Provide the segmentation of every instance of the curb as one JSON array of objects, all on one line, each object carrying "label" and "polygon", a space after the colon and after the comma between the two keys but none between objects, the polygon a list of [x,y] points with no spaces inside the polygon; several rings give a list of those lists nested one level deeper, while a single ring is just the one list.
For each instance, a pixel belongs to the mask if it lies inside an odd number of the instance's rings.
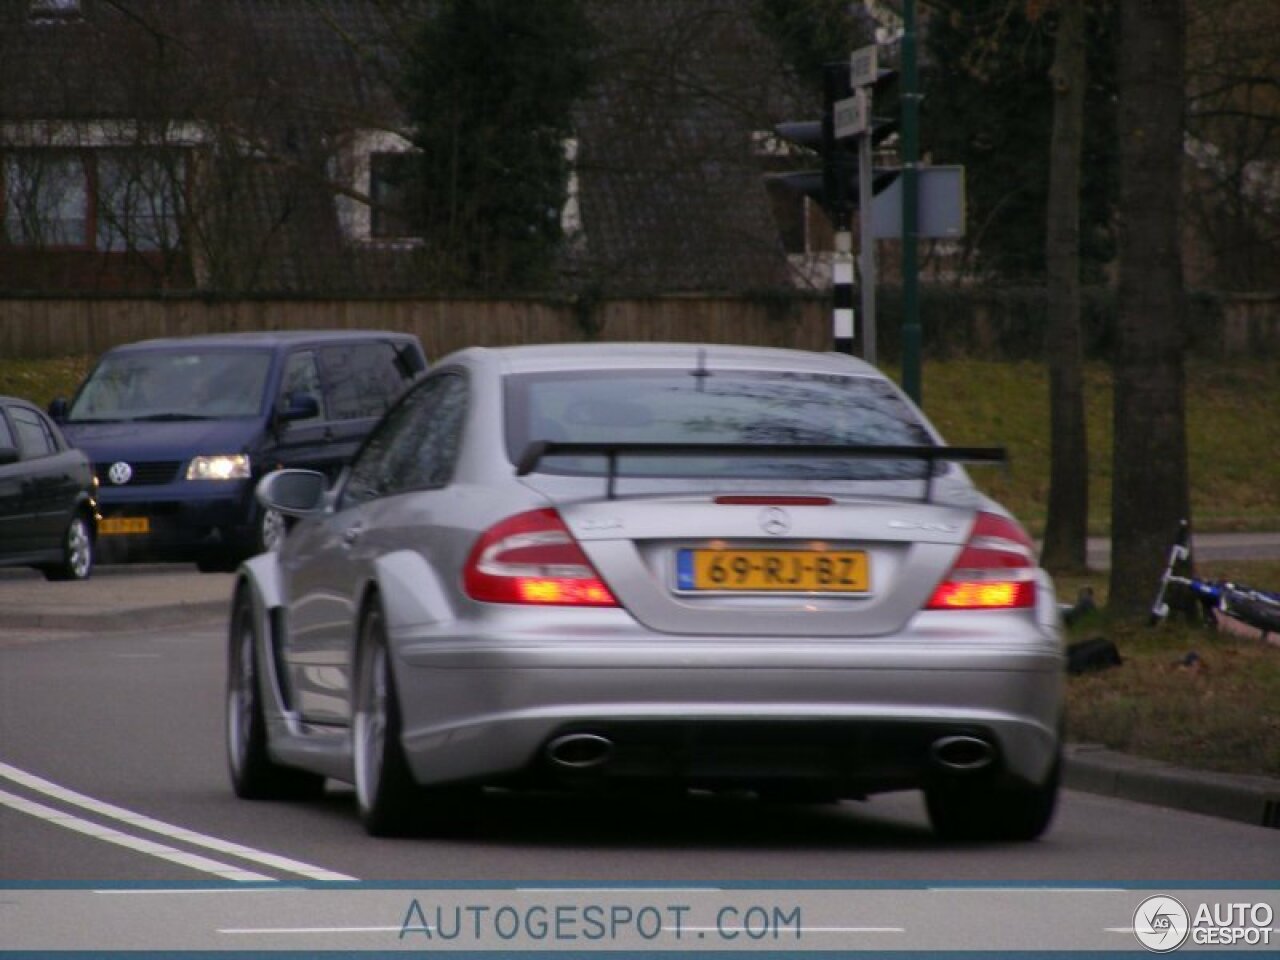
[{"label": "curb", "polygon": [[1161,761],[1121,754],[1093,744],[1067,744],[1063,785],[1072,789],[1231,820],[1272,829],[1280,829],[1280,779],[1261,776],[1227,774],[1186,769]]}]

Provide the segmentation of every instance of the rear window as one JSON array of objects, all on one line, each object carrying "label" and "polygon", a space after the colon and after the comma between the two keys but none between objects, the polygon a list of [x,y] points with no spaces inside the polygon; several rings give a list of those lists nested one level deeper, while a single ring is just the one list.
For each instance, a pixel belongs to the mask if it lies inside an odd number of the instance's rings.
[{"label": "rear window", "polygon": [[250,349],[194,349],[180,350],[132,351],[108,355],[96,366],[74,400],[68,414],[68,422],[209,419],[256,416],[262,408],[272,356],[269,351]]},{"label": "rear window", "polygon": [[[506,382],[506,436],[508,455],[516,462],[531,441],[543,440],[592,443],[804,445],[932,445],[934,441],[917,416],[886,381],[867,377],[788,372],[663,370],[659,371],[613,370],[512,375]],[[923,477],[926,467],[921,461],[889,461],[799,456],[795,458],[696,456],[665,457],[621,455],[618,462],[619,475],[774,477],[822,479],[890,479]],[[544,457],[538,472],[573,475],[601,475],[606,469],[604,456]]]}]

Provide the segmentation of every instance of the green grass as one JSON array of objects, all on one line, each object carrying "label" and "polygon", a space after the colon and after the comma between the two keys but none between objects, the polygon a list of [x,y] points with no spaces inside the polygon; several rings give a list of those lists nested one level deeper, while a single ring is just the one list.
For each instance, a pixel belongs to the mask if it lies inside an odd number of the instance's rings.
[{"label": "green grass", "polygon": [[[1072,627],[1071,640],[1105,636],[1114,641],[1124,661],[1120,667],[1068,678],[1068,729],[1071,740],[1104,744],[1110,748],[1200,769],[1280,776],[1280,637],[1267,642],[1256,636],[1240,636],[1173,616],[1160,626],[1110,623],[1102,613]],[[1280,560],[1201,562],[1198,575],[1205,579],[1224,579],[1268,589],[1280,589]],[[1100,606],[1106,603],[1106,575],[1059,579],[1060,596],[1073,599],[1081,586],[1092,586]],[[1198,657],[1198,667],[1184,665],[1192,652]]]},{"label": "green grass", "polygon": [[[1267,531],[1280,529],[1280,459],[1273,452],[1280,449],[1280,370],[1273,359],[1224,362],[1190,361],[1187,367],[1187,430],[1192,514],[1198,531]],[[1044,527],[1050,472],[1048,370],[1039,363],[962,360],[924,364],[922,390],[925,410],[952,444],[1005,445],[1011,457],[1007,467],[974,467],[971,472],[980,486],[1007,506],[1037,535]],[[1109,528],[1112,472],[1112,384],[1108,367],[1091,363],[1086,370],[1086,410],[1089,456],[1090,533],[1104,536]]]},{"label": "green grass", "polygon": [[45,409],[51,400],[59,396],[69,398],[90,367],[94,359],[85,355],[44,360],[32,360],[0,358],[0,394],[16,396],[33,402]]},{"label": "green grass", "polygon": [[[1157,628],[1112,625],[1101,615],[1073,629],[1073,640],[1105,634],[1115,641],[1125,661],[1121,667],[1068,680],[1069,737],[1197,768],[1280,776],[1280,647],[1175,621]],[[1187,423],[1193,515],[1198,531],[1280,529],[1280,392],[1280,373],[1274,361],[1195,362],[1188,363]],[[1007,468],[974,467],[973,477],[1037,533],[1043,528],[1049,473],[1048,370],[1036,363],[961,360],[925,364],[921,380],[925,409],[952,444],[1006,445],[1012,458]],[[1110,512],[1111,452],[1111,378],[1105,365],[1087,367],[1090,464],[1091,532],[1105,535]],[[93,358],[72,357],[43,361],[0,359],[0,393],[22,396],[44,406],[55,396],[70,396]],[[1201,577],[1235,579],[1269,589],[1280,589],[1280,561],[1201,564]],[[1106,575],[1060,579],[1060,596],[1071,599],[1087,583],[1105,604]],[[1179,665],[1193,651],[1203,665],[1193,670]]]},{"label": "green grass", "polygon": [[[1222,362],[1192,360],[1187,367],[1187,425],[1192,513],[1198,532],[1280,530],[1280,440],[1280,371],[1273,359]],[[1048,372],[1040,363],[964,360],[925,363],[921,376],[925,410],[952,444],[1005,446],[1011,457],[1006,467],[974,466],[971,472],[982,487],[1012,510],[1035,535],[1043,531],[1050,473]],[[1090,364],[1086,369],[1090,491],[1090,533],[1104,535],[1108,532],[1112,470],[1111,376],[1105,364]],[[91,356],[38,360],[0,359],[0,392],[25,397],[43,407],[56,396],[69,396],[92,362]]]}]

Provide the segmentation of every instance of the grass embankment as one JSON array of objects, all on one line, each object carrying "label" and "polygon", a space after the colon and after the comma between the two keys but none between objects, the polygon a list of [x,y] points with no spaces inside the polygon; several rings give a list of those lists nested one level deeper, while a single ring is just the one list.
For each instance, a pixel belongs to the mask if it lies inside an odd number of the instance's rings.
[{"label": "grass embankment", "polygon": [[[1159,628],[1111,624],[1101,614],[1074,627],[1073,639],[1105,635],[1117,643],[1125,663],[1119,668],[1069,679],[1068,721],[1070,737],[1197,768],[1280,776],[1280,646],[1172,620]],[[1280,530],[1280,383],[1274,361],[1193,362],[1187,365],[1187,415],[1193,516],[1198,530]],[[1043,527],[1049,475],[1048,375],[1042,364],[963,360],[925,364],[922,377],[925,409],[952,443],[1007,446],[1011,460],[1007,469],[974,467],[974,478],[1009,507],[1037,534]],[[1110,516],[1111,448],[1111,378],[1104,365],[1092,365],[1087,369],[1090,466],[1091,532],[1105,535]],[[0,359],[0,393],[22,396],[44,406],[55,396],[69,396],[93,358],[76,357],[42,361]],[[1234,579],[1268,589],[1280,589],[1280,560],[1274,562],[1201,564],[1201,577]],[[1106,576],[1064,579],[1059,585],[1062,597],[1071,598],[1087,582],[1105,602]],[[1184,665],[1190,653],[1196,653],[1198,666]]]},{"label": "grass embankment", "polygon": [[0,394],[15,396],[31,401],[41,408],[46,408],[51,400],[59,396],[69,398],[88,371],[94,359],[86,355],[37,360],[0,358]]},{"label": "grass embankment", "polygon": [[[1273,359],[1223,362],[1192,360],[1187,363],[1186,415],[1192,513],[1197,531],[1268,531],[1280,529],[1280,423],[1280,371]],[[923,406],[951,443],[1006,446],[1010,456],[1008,467],[973,467],[975,480],[1013,511],[1034,534],[1043,530],[1050,474],[1048,371],[1039,363],[965,360],[926,364],[922,375]],[[1091,363],[1086,369],[1086,410],[1089,458],[1090,533],[1105,536],[1110,524],[1112,468],[1112,384],[1108,367]]]},{"label": "grass embankment", "polygon": [[[1175,613],[1161,626],[1109,623],[1103,614],[1091,616],[1069,630],[1072,641],[1105,635],[1115,643],[1124,661],[1120,667],[1068,678],[1068,727],[1071,740],[1092,743],[1193,768],[1280,777],[1280,636],[1266,642],[1253,631],[1237,634],[1231,629],[1215,629],[1187,621]],[[1267,589],[1280,589],[1280,560],[1259,561],[1221,561],[1202,563],[1198,572],[1202,578],[1229,580]],[[1058,584],[1063,596],[1073,598],[1077,588],[1088,581],[1105,604],[1106,580],[1102,575],[1094,580],[1075,578]]]}]

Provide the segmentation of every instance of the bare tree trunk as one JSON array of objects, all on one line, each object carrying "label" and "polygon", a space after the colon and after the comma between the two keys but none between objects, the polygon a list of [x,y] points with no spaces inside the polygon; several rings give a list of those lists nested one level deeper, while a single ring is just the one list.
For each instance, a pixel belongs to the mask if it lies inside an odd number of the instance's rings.
[{"label": "bare tree trunk", "polygon": [[1109,606],[1120,617],[1140,617],[1151,600],[1167,549],[1181,518],[1189,516],[1189,506],[1184,387],[1185,310],[1179,232],[1185,103],[1185,0],[1121,0],[1119,97],[1120,177],[1119,315],[1115,375],[1112,536],[1113,544]]},{"label": "bare tree trunk", "polygon": [[1083,380],[1082,339],[1080,321],[1080,188],[1086,78],[1085,35],[1086,0],[1066,0],[1061,4],[1051,79],[1054,95],[1046,249],[1051,428],[1051,471],[1042,563],[1055,572],[1081,571],[1086,567],[1088,518],[1088,459]]}]

